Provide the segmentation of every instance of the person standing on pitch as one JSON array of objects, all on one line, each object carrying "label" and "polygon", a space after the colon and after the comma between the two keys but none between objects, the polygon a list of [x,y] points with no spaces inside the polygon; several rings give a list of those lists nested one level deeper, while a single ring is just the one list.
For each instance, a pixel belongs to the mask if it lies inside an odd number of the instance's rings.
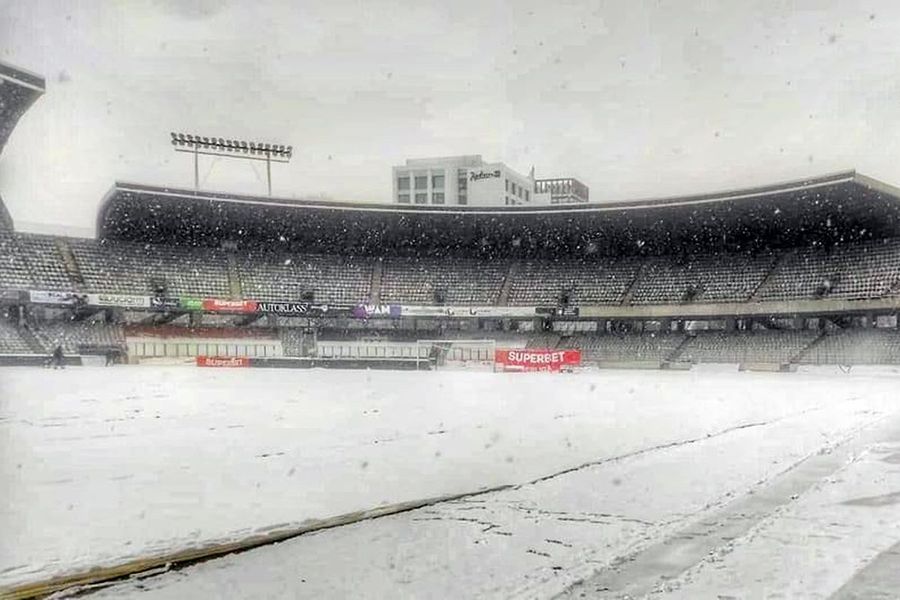
[{"label": "person standing on pitch", "polygon": [[63,360],[64,356],[63,349],[61,345],[57,345],[52,354],[52,363],[54,369],[64,369]]}]

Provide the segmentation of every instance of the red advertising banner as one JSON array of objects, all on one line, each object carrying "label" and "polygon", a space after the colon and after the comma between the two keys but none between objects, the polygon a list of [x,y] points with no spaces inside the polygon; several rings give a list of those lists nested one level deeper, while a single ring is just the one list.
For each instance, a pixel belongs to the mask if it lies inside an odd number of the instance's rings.
[{"label": "red advertising banner", "polygon": [[518,349],[496,349],[495,354],[495,362],[507,370],[542,371],[559,371],[566,367],[577,366],[581,364],[581,355],[580,350]]},{"label": "red advertising banner", "polygon": [[250,367],[250,359],[247,357],[226,357],[204,356],[196,356],[196,365],[199,367]]},{"label": "red advertising banner", "polygon": [[251,313],[257,311],[257,302],[245,300],[228,300],[207,298],[202,300],[202,310],[212,312],[226,312]]}]

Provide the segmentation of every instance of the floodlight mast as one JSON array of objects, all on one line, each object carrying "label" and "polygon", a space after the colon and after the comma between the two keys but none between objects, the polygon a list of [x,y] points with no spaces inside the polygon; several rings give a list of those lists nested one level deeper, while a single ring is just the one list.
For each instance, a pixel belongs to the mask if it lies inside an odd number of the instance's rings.
[{"label": "floodlight mast", "polygon": [[286,163],[292,159],[293,147],[277,144],[262,143],[202,136],[171,132],[171,141],[176,152],[192,153],[194,160],[194,185],[195,191],[199,191],[199,156],[204,155],[262,161],[266,161],[267,185],[268,197],[272,196],[271,162]]}]

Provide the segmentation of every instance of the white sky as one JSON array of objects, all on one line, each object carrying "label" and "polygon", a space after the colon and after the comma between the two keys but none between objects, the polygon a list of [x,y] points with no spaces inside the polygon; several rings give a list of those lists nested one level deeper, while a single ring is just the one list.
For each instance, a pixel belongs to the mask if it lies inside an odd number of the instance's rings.
[{"label": "white sky", "polygon": [[[293,197],[320,195],[347,201],[390,201],[390,167],[409,157],[478,153],[524,172],[534,165],[538,177],[575,175],[589,185],[595,202],[672,195],[767,183],[853,168],[891,183],[900,183],[900,2],[835,0],[605,1],[590,2],[461,0],[451,2],[200,0],[0,0],[0,60],[37,72],[47,78],[47,92],[20,121],[0,159],[0,191],[20,230],[92,234],[98,204],[115,180],[191,187],[193,174],[190,158],[171,151],[169,131],[294,144],[294,162],[274,168],[274,195]],[[264,171],[247,163],[222,160],[201,164],[202,188],[265,194]]]}]

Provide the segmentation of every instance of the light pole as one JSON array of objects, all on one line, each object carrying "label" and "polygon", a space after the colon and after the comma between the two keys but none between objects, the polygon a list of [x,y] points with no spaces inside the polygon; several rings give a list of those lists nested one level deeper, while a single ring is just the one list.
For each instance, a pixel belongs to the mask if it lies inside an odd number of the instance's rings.
[{"label": "light pole", "polygon": [[262,161],[266,161],[267,185],[268,197],[272,196],[271,162],[286,163],[292,159],[293,147],[276,144],[260,143],[201,136],[172,132],[172,143],[176,152],[192,153],[194,162],[194,190],[199,192],[199,156],[204,155]]}]

